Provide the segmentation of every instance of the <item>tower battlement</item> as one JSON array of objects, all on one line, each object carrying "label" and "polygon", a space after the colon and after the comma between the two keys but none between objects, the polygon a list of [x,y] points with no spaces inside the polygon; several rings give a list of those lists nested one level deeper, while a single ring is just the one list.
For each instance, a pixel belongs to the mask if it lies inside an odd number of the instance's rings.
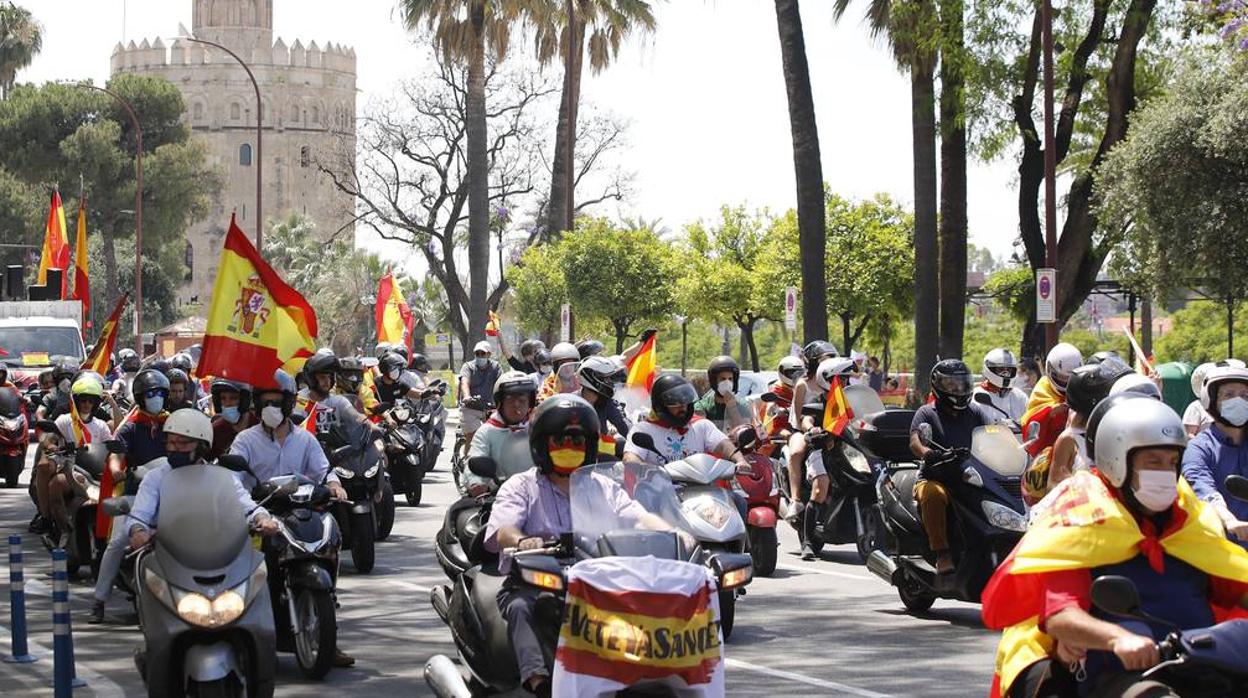
[{"label": "tower battlement", "polygon": [[[137,46],[133,40],[124,45],[119,43],[114,47],[111,58],[112,73],[129,72],[144,68],[200,66],[220,63],[231,66],[237,65],[233,59],[214,48],[176,38],[168,45],[159,37],[152,41],[144,38]],[[259,66],[291,67],[324,70],[355,75],[356,70],[356,55],[353,48],[330,42],[322,48],[313,40],[305,46],[298,38],[289,47],[280,37],[267,50],[258,48],[239,54],[253,68]]]}]

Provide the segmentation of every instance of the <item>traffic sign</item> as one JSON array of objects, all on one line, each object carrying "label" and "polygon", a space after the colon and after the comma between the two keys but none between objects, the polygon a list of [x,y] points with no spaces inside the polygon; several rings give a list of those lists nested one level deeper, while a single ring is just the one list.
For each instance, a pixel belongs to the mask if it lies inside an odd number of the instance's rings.
[{"label": "traffic sign", "polygon": [[571,331],[570,327],[571,321],[570,305],[566,303],[561,305],[560,319],[561,325],[561,341],[566,342],[571,342]]},{"label": "traffic sign", "polygon": [[785,328],[790,331],[795,331],[797,326],[797,314],[796,310],[797,298],[797,287],[787,287],[785,293]]},{"label": "traffic sign", "polygon": [[1051,268],[1036,269],[1036,313],[1037,323],[1048,324],[1057,322],[1056,299],[1056,270]]}]

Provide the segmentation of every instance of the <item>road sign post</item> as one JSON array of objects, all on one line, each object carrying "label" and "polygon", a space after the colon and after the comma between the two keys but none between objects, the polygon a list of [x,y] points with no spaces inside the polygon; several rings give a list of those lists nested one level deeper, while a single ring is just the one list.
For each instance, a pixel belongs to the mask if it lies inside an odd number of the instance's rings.
[{"label": "road sign post", "polygon": [[1056,270],[1051,268],[1036,269],[1036,314],[1037,322],[1041,324],[1057,323],[1056,298]]}]

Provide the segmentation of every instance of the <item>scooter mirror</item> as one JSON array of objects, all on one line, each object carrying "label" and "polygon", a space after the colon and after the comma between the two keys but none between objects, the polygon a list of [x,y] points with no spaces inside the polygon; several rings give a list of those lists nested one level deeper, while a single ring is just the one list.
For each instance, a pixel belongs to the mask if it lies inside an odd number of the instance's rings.
[{"label": "scooter mirror", "polygon": [[471,472],[479,477],[489,480],[495,479],[497,472],[497,464],[492,457],[485,456],[476,456],[468,459],[468,467]]},{"label": "scooter mirror", "polygon": [[251,471],[245,457],[240,455],[232,454],[228,454],[218,457],[216,463],[217,465],[233,472],[245,472],[250,473]]},{"label": "scooter mirror", "polygon": [[825,406],[819,403],[804,404],[801,410],[802,416],[820,417],[824,414]]},{"label": "scooter mirror", "polygon": [[123,497],[106,498],[100,505],[103,512],[110,517],[115,517],[123,515],[127,515],[131,512],[132,502],[129,498]]},{"label": "scooter mirror", "polygon": [[1138,591],[1133,582],[1126,577],[1115,575],[1107,575],[1096,578],[1091,587],[1091,598],[1096,607],[1106,612],[1114,615],[1132,618],[1137,618],[1140,614],[1140,601]]},{"label": "scooter mirror", "polygon": [[990,396],[985,392],[974,392],[972,398],[976,403],[990,407],[994,407],[993,406]]},{"label": "scooter mirror", "polygon": [[302,425],[307,418],[307,413],[300,410],[296,410],[291,413],[290,418],[291,422],[296,425]]},{"label": "scooter mirror", "polygon": [[104,442],[104,444],[107,451],[112,454],[125,454],[127,450],[125,443],[119,440],[115,439]]},{"label": "scooter mirror", "polygon": [[37,430],[47,433],[57,433],[57,428],[54,421],[44,419],[46,420],[38,420],[35,425]]},{"label": "scooter mirror", "polygon": [[628,437],[632,443],[640,448],[657,453],[657,450],[653,438],[648,434],[635,431]]},{"label": "scooter mirror", "polygon": [[1225,484],[1226,489],[1234,498],[1244,501],[1248,501],[1248,479],[1240,475],[1231,475],[1226,479]]},{"label": "scooter mirror", "polygon": [[755,429],[751,428],[744,428],[737,436],[735,444],[738,451],[744,451],[754,445],[757,441],[757,433]]},{"label": "scooter mirror", "polygon": [[779,402],[779,397],[773,393],[765,392],[760,395],[759,398],[762,402],[770,403],[774,403]]}]

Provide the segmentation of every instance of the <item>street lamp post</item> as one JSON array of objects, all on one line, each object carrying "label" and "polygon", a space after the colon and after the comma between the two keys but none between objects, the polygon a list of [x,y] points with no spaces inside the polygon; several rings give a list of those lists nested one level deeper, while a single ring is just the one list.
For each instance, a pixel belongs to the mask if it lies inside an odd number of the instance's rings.
[{"label": "street lamp post", "polygon": [[221,44],[215,42],[188,36],[177,37],[186,41],[203,44],[217,48],[230,56],[241,65],[253,85],[256,101],[256,151],[255,156],[256,178],[256,195],[255,212],[256,224],[255,243],[258,251],[262,250],[262,229],[263,225],[262,204],[262,171],[263,161],[262,138],[262,106],[260,89],[252,71],[246,62],[234,52]]},{"label": "street lamp post", "polygon": [[[1056,159],[1054,115],[1053,37],[1052,30],[1053,16],[1051,0],[1042,0],[1042,47],[1044,66],[1044,102],[1045,106],[1044,123],[1045,211],[1045,234],[1046,266],[1056,270],[1058,265],[1056,226]],[[1059,327],[1056,316],[1053,322],[1046,325],[1045,339],[1046,353],[1057,343]],[[1056,282],[1052,290],[1055,313],[1059,313],[1057,287]]]},{"label": "street lamp post", "polygon": [[79,87],[94,90],[107,94],[120,104],[128,117],[136,133],[136,163],[135,228],[136,232],[135,249],[136,254],[135,265],[135,306],[134,323],[135,345],[136,351],[140,356],[144,355],[142,336],[142,320],[141,316],[143,305],[142,282],[142,216],[143,170],[142,166],[143,150],[143,141],[141,125],[131,105],[118,94],[106,88],[86,83],[75,83]]}]

